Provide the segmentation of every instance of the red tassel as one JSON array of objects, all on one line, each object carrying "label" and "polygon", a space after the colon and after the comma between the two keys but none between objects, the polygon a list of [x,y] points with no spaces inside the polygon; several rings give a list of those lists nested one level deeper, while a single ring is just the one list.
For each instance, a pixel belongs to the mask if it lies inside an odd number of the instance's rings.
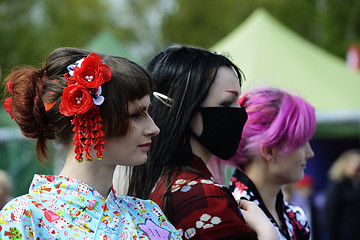
[{"label": "red tassel", "polygon": [[82,155],[83,154],[77,154],[75,157],[76,161],[79,163],[83,162]]},{"label": "red tassel", "polygon": [[102,129],[104,128],[100,128],[97,133],[97,136],[104,136],[105,134],[104,130]]},{"label": "red tassel", "polygon": [[77,116],[73,116],[75,117],[71,120],[71,124],[74,125],[78,125],[79,122]]},{"label": "red tassel", "polygon": [[94,150],[100,151],[104,151],[104,146],[101,144],[97,144],[96,146],[95,144]]},{"label": "red tassel", "polygon": [[98,130],[104,126],[100,123],[102,122],[96,122],[93,128],[94,130]]},{"label": "red tassel", "polygon": [[97,156],[98,160],[102,160],[103,158],[102,151],[97,151]]},{"label": "red tassel", "polygon": [[80,132],[81,130],[81,126],[77,125],[75,125],[72,129],[72,131],[76,132]]},{"label": "red tassel", "polygon": [[88,153],[90,152],[86,152],[86,160],[87,162],[91,162],[92,160],[92,158],[90,154]]},{"label": "red tassel", "polygon": [[76,139],[73,144],[73,146],[81,146],[82,143],[80,139]]},{"label": "red tassel", "polygon": [[87,138],[86,138],[84,142],[85,145],[90,147],[91,143],[91,140]]},{"label": "red tassel", "polygon": [[88,152],[89,152],[91,148],[89,147],[91,146],[83,146],[83,151]]},{"label": "red tassel", "polygon": [[95,144],[104,144],[105,143],[105,139],[101,137],[100,137],[96,139]]},{"label": "red tassel", "polygon": [[77,154],[82,154],[83,150],[83,147],[81,145],[77,145],[79,146],[76,146],[74,152]]}]

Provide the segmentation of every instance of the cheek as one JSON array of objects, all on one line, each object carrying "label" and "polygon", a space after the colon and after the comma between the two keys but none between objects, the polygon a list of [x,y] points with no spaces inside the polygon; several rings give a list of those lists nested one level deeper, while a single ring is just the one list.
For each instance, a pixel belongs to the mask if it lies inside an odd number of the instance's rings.
[{"label": "cheek", "polygon": [[201,113],[199,111],[195,113],[190,123],[190,128],[193,133],[195,133],[195,135],[200,136],[203,130],[203,125]]},{"label": "cheek", "polygon": [[298,171],[300,167],[300,164],[296,163],[298,162],[293,161],[290,159],[281,159],[283,160],[279,165],[278,167],[279,171],[280,172],[285,175],[291,176],[292,175]]}]

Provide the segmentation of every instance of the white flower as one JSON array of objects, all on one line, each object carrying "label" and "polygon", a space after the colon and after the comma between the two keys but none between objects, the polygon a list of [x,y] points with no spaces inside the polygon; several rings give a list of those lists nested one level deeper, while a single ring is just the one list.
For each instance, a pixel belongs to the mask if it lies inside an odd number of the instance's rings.
[{"label": "white flower", "polygon": [[68,71],[69,71],[69,75],[72,76],[73,76],[73,74],[75,67],[80,67],[85,58],[83,58],[75,62],[75,64],[72,64],[67,67]]},{"label": "white flower", "polygon": [[104,101],[105,98],[102,96],[101,97],[102,89],[100,85],[98,89],[96,92],[96,94],[95,99],[93,96],[94,104],[97,105],[101,105]]}]

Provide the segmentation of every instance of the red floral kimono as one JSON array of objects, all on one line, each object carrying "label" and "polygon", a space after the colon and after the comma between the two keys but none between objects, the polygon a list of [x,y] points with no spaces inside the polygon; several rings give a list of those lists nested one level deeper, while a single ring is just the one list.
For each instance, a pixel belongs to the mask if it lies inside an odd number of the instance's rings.
[{"label": "red floral kimono", "polygon": [[[209,240],[218,239],[224,240],[245,239],[257,239],[256,234],[247,227],[236,202],[231,193],[227,188],[214,182],[211,175],[204,162],[199,158],[194,155],[193,167],[201,172],[203,176],[196,174],[183,171],[178,173],[174,182],[171,188],[171,205],[172,213],[168,216],[170,221],[178,230],[184,239],[205,239]],[[155,186],[150,198],[154,201],[163,209],[163,205],[164,183],[165,179],[163,176]]]}]

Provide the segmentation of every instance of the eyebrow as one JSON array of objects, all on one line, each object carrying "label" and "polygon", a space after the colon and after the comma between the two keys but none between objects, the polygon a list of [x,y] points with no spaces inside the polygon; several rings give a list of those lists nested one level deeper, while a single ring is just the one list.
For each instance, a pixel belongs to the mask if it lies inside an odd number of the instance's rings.
[{"label": "eyebrow", "polygon": [[224,92],[228,92],[233,94],[237,97],[239,94],[237,91],[226,91]]}]

